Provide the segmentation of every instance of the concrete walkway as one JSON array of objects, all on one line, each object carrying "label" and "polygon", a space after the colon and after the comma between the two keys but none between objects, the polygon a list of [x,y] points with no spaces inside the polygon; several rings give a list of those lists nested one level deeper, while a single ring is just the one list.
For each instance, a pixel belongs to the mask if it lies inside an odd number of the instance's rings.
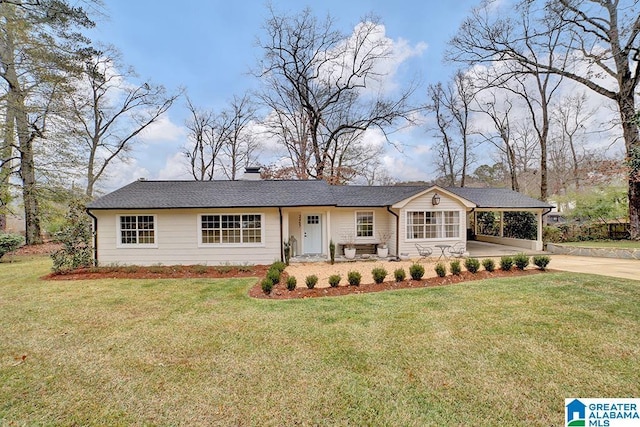
[{"label": "concrete walkway", "polygon": [[592,257],[565,255],[550,254],[551,261],[548,267],[550,269],[572,272],[593,274],[628,279],[636,280],[640,281],[640,260]]}]

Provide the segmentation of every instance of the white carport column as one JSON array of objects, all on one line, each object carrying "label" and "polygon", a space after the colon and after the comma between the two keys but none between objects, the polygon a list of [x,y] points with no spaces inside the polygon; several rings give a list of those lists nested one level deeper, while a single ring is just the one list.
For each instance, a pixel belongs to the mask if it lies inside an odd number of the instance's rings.
[{"label": "white carport column", "polygon": [[330,258],[330,245],[332,233],[331,228],[331,214],[330,210],[326,210],[326,244],[324,247],[326,248],[326,252],[327,260],[331,259]]},{"label": "white carport column", "polygon": [[536,250],[539,251],[543,250],[543,232],[542,215],[542,211],[538,211],[537,213],[536,211],[537,227],[537,233]]}]

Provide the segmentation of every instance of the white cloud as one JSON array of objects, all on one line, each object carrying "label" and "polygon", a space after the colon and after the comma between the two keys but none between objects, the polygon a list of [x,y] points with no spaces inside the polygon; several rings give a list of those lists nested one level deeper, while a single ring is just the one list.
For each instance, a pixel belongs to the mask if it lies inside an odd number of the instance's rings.
[{"label": "white cloud", "polygon": [[187,140],[188,130],[186,127],[178,125],[171,121],[169,114],[165,113],[157,121],[150,125],[143,131],[140,134],[140,139],[146,143],[151,144],[169,142],[173,142],[183,144]]},{"label": "white cloud", "polygon": [[181,153],[176,153],[166,158],[165,165],[156,175],[155,179],[166,180],[186,180],[193,179],[193,177],[189,172],[189,165],[185,156]]},{"label": "white cloud", "polygon": [[121,187],[141,178],[148,178],[150,174],[147,168],[140,164],[138,159],[133,158],[125,160],[121,160],[117,159],[111,162],[107,170],[107,174],[103,176],[97,185],[97,193],[104,193],[109,192]]}]

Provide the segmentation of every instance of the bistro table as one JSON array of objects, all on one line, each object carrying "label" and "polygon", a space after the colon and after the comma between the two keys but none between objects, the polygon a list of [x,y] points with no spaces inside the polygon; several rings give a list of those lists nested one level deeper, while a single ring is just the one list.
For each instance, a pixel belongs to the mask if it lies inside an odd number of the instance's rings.
[{"label": "bistro table", "polygon": [[433,245],[441,250],[441,254],[438,259],[437,261],[444,257],[446,261],[448,258],[446,254],[445,255],[445,250],[451,248],[451,245],[445,244],[435,244],[437,245]]}]

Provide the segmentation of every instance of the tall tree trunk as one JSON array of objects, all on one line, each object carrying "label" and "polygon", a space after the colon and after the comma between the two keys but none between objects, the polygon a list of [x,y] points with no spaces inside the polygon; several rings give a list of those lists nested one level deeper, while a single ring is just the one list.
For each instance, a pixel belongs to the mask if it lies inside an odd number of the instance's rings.
[{"label": "tall tree trunk", "polygon": [[[635,109],[633,92],[625,98],[621,97],[617,100],[621,115],[623,134],[628,158],[636,153],[640,152],[640,138],[635,116],[636,114]],[[631,239],[640,240],[640,176],[638,176],[638,171],[630,170],[628,180],[629,216]]]},{"label": "tall tree trunk", "polygon": [[[0,166],[0,231],[6,231],[8,207],[11,198],[9,188],[10,183],[9,179],[12,173],[13,162],[11,158],[13,154],[13,147],[15,143],[14,137],[15,123],[14,108],[6,108],[5,121],[3,129],[3,143],[0,154],[2,163]],[[10,97],[12,93],[8,93],[7,96]],[[12,101],[8,101],[9,106]]]}]

